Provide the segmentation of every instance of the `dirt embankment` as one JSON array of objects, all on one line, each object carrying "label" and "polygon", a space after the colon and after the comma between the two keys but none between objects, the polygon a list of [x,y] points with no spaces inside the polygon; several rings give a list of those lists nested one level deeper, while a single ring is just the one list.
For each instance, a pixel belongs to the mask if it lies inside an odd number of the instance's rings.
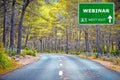
[{"label": "dirt embankment", "polygon": [[19,56],[13,56],[13,57],[17,63],[18,64],[23,66],[36,61],[40,59],[40,57],[38,55],[37,57],[26,55],[25,57]]},{"label": "dirt embankment", "polygon": [[120,66],[118,65],[116,65],[109,61],[104,61],[100,59],[94,59],[90,58],[90,59],[99,63],[110,69],[114,70],[118,72],[120,72]]},{"label": "dirt embankment", "polygon": [[81,54],[83,55],[78,55],[83,58],[87,58],[91,60],[99,63],[110,69],[114,70],[118,72],[120,72],[120,64],[115,63],[115,62],[120,60],[120,59],[114,60],[116,59],[112,59],[112,62],[109,58],[108,60],[105,56],[105,60],[102,56],[102,58],[96,58],[95,54],[94,56],[89,56],[85,55]]}]

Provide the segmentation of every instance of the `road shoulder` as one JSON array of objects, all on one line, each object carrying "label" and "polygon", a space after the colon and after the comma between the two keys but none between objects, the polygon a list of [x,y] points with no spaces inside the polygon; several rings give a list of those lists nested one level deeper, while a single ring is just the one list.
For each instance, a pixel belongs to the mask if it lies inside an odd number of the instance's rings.
[{"label": "road shoulder", "polygon": [[96,58],[95,56],[90,56],[92,57],[84,55],[79,55],[79,57],[89,59],[98,63],[99,63],[104,66],[110,69],[115,71],[120,72],[120,65],[115,64],[112,62],[108,60],[109,61],[105,60],[104,60],[100,58]]},{"label": "road shoulder", "polygon": [[111,69],[115,71],[120,72],[120,66],[118,65],[116,65],[109,61],[104,61],[100,59],[96,59],[88,58],[91,60],[99,63],[110,69]]}]

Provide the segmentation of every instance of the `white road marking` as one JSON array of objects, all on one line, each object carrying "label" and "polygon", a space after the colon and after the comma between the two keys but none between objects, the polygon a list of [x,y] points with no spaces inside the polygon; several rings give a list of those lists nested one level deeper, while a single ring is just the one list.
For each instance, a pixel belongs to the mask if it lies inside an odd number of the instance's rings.
[{"label": "white road marking", "polygon": [[59,71],[59,76],[62,76],[63,75],[63,71]]},{"label": "white road marking", "polygon": [[60,64],[61,67],[63,64]]}]

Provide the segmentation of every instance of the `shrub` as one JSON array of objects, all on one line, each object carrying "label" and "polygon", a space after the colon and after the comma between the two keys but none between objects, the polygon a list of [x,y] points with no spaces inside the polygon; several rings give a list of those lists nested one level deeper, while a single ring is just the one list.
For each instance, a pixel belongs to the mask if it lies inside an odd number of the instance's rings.
[{"label": "shrub", "polygon": [[15,48],[6,47],[5,50],[7,51],[6,54],[7,52],[9,56],[13,56],[17,54],[17,49]]},{"label": "shrub", "polygon": [[35,49],[31,50],[35,53],[37,53],[37,50],[33,50]]},{"label": "shrub", "polygon": [[51,53],[51,50],[47,49],[44,51],[47,53]]},{"label": "shrub", "polygon": [[107,45],[104,45],[102,48],[104,52],[104,54],[107,54],[108,50],[107,49]]},{"label": "shrub", "polygon": [[0,42],[0,69],[3,69],[13,66],[15,62],[14,61],[13,59],[8,56],[6,49],[5,50],[2,42]]},{"label": "shrub", "polygon": [[96,59],[97,57],[97,53],[93,53],[91,56],[92,59]]},{"label": "shrub", "polygon": [[36,51],[34,50],[28,50],[27,53],[27,55],[36,56]]},{"label": "shrub", "polygon": [[22,50],[21,52],[21,56],[25,57],[27,54],[26,55],[26,50]]},{"label": "shrub", "polygon": [[116,65],[120,65],[120,57],[114,57],[116,56],[108,58],[105,56],[104,56],[100,58],[104,61],[109,61]]},{"label": "shrub", "polygon": [[26,47],[23,49],[28,50],[31,48]]},{"label": "shrub", "polygon": [[14,61],[14,60],[7,55],[8,54],[2,53],[0,51],[0,68],[7,68],[13,65]]},{"label": "shrub", "polygon": [[4,48],[4,45],[1,41],[0,44],[0,50]]},{"label": "shrub", "polygon": [[87,58],[88,56],[87,55],[83,53],[83,54],[78,55],[82,58]]},{"label": "shrub", "polygon": [[62,50],[59,50],[56,52],[61,54],[62,53],[66,53]]},{"label": "shrub", "polygon": [[68,53],[73,53],[75,51],[71,49],[70,50],[69,48]]},{"label": "shrub", "polygon": [[82,54],[81,53],[81,51],[79,51],[75,54],[78,55]]},{"label": "shrub", "polygon": [[96,48],[93,48],[92,52],[95,53],[97,52]]},{"label": "shrub", "polygon": [[114,58],[110,58],[110,61],[114,63],[116,65],[120,65],[120,57],[112,57]]},{"label": "shrub", "polygon": [[117,58],[118,62],[119,67],[120,65],[120,57]]},{"label": "shrub", "polygon": [[8,52],[9,56],[13,56],[17,54],[17,52],[12,50],[11,50]]},{"label": "shrub", "polygon": [[119,55],[120,51],[118,50],[114,50],[110,52],[111,54],[115,56]]},{"label": "shrub", "polygon": [[26,49],[22,50],[22,51],[21,55],[24,56],[26,55],[37,56],[37,51],[32,49]]}]

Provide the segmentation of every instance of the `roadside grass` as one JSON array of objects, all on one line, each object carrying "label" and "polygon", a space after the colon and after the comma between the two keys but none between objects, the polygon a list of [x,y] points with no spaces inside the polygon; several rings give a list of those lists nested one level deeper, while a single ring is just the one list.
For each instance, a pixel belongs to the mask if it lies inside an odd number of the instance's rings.
[{"label": "roadside grass", "polygon": [[82,58],[86,58],[97,59],[96,53],[94,53],[91,55],[87,55],[86,53],[82,53],[78,52],[77,54],[76,52],[76,55],[81,57]]},{"label": "roadside grass", "polygon": [[4,48],[0,47],[0,74],[3,74],[9,71],[15,69],[13,68],[17,68],[15,67],[18,66],[14,59],[8,56],[7,52]]},{"label": "roadside grass", "polygon": [[[17,54],[16,51],[12,51],[11,49],[5,48],[4,47],[2,42],[0,42],[0,74],[3,74],[10,71],[15,69],[21,66],[21,65],[16,62],[14,58],[11,57],[14,56]],[[33,49],[31,49],[25,48],[21,54],[23,56],[29,55],[33,56],[37,56],[37,51]]]},{"label": "roadside grass", "polygon": [[37,51],[33,49],[30,49],[26,47],[26,48],[22,50],[21,55],[21,56],[25,57],[23,56],[29,55],[33,56],[37,56]]},{"label": "roadside grass", "polygon": [[77,55],[80,56],[82,58],[87,58],[89,57],[85,54],[81,54]]},{"label": "roadside grass", "polygon": [[119,65],[120,67],[120,57],[112,57],[108,58],[105,56],[99,58],[104,61],[109,61],[113,63],[115,65]]},{"label": "roadside grass", "polygon": [[4,49],[3,44],[4,43],[0,42],[0,74],[6,73],[7,72],[16,67],[17,65],[14,59],[10,57],[9,56],[5,48]]},{"label": "roadside grass", "polygon": [[52,53],[60,54],[64,54],[66,52],[62,50],[55,50],[47,49],[46,48],[45,53],[47,53],[54,54]]},{"label": "roadside grass", "polygon": [[3,44],[4,43],[0,42],[0,69],[5,69],[10,67],[13,66],[14,62],[15,63],[14,59],[12,59],[12,58],[8,56],[8,54],[6,50],[3,46]]},{"label": "roadside grass", "polygon": [[90,56],[89,56],[85,54],[79,54],[81,55],[77,55],[83,58],[96,59],[104,61],[108,61],[113,63],[115,65],[119,65],[120,67],[120,57],[112,57],[108,58],[107,56],[102,56],[98,58],[97,58],[95,54]]},{"label": "roadside grass", "polygon": [[12,64],[10,67],[4,68],[1,69],[0,67],[0,75],[3,74],[4,74],[15,69],[20,66],[19,64],[16,63]]}]

